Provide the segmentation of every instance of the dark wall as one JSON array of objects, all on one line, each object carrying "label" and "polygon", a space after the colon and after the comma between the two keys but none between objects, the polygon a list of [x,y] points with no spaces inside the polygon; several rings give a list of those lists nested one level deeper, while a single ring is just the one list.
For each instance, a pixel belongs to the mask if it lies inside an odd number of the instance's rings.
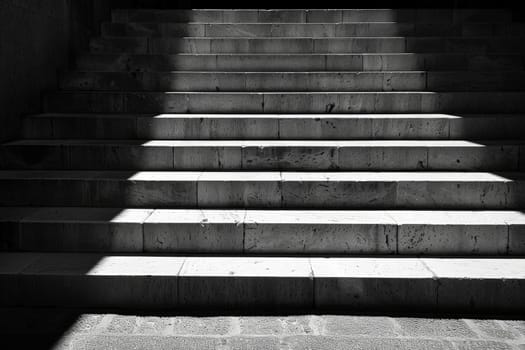
[{"label": "dark wall", "polygon": [[86,47],[89,36],[95,34],[101,20],[109,17],[109,2],[101,0],[0,0],[0,142],[18,137],[23,114],[40,113],[41,103],[41,91],[48,89],[55,89],[57,85],[57,70],[66,68],[69,60],[76,50]]},{"label": "dark wall", "polygon": [[126,8],[224,8],[264,8],[268,9],[277,8],[448,8],[452,7],[459,8],[464,7],[469,8],[513,7],[518,5],[516,0],[501,0],[497,2],[485,2],[477,0],[447,0],[433,1],[411,0],[354,0],[350,1],[332,0],[314,3],[309,3],[304,0],[266,0],[259,2],[255,1],[237,0],[225,0],[218,2],[214,0],[110,0],[113,7]]}]

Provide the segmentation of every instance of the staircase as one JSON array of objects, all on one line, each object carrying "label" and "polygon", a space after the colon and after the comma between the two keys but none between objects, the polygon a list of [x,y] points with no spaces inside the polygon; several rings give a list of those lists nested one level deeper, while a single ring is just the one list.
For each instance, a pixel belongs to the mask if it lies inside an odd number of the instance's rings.
[{"label": "staircase", "polygon": [[151,309],[270,308],[499,312],[525,311],[525,165],[525,24],[513,22],[511,13],[501,10],[116,10],[112,22],[103,24],[101,37],[92,39],[90,52],[79,56],[73,69],[60,75],[61,90],[44,94],[44,114],[26,117],[23,139],[0,146],[0,304],[10,306],[50,306]]}]

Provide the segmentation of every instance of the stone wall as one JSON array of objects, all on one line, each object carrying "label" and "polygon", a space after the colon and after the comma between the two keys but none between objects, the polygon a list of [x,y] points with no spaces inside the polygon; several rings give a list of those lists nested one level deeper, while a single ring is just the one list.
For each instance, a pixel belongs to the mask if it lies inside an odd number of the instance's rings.
[{"label": "stone wall", "polygon": [[0,142],[18,137],[23,115],[41,112],[41,91],[49,89],[55,89],[57,85],[57,71],[67,67],[69,59],[74,52],[81,49],[87,45],[87,39],[97,30],[99,21],[109,16],[109,5],[104,5],[105,1],[95,0],[0,0]]}]

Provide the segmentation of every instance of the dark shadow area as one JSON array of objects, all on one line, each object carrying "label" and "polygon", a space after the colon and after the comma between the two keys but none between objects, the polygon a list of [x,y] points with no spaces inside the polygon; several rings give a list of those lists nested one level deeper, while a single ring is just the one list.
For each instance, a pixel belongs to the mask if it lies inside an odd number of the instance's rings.
[{"label": "dark shadow area", "polygon": [[[219,4],[211,0],[110,0],[112,8],[149,8],[172,9],[189,9],[208,8],[212,9],[221,8],[225,9],[232,8],[248,8],[281,9],[304,8],[304,2],[297,0],[287,0],[283,1],[271,0],[264,3],[265,6],[259,6],[237,0],[232,0],[224,1]],[[334,8],[391,8],[394,4],[396,8],[498,8],[505,7],[518,9],[519,7],[515,1],[507,0],[503,0],[497,3],[481,2],[473,0],[444,0],[437,2],[425,2],[414,0],[397,0],[394,2],[387,0],[364,0],[352,2],[352,7],[342,1],[331,1],[325,2],[321,5],[309,4],[309,8],[327,9]]]}]

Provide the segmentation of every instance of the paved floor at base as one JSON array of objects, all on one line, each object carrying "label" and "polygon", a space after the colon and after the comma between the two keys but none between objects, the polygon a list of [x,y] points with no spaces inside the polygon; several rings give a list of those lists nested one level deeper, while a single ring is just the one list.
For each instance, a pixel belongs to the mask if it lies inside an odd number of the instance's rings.
[{"label": "paved floor at base", "polygon": [[141,349],[149,350],[162,349],[218,349],[223,350],[246,349],[282,350],[309,349],[428,349],[437,350],[446,349],[459,350],[464,349],[525,350],[525,321],[516,317],[495,319],[453,318],[434,318],[427,316],[394,317],[353,315],[299,315],[273,316],[231,315],[225,316],[209,315],[149,315],[89,312],[74,310],[40,309],[0,309],[0,339],[2,349],[124,349],[128,350]]}]

